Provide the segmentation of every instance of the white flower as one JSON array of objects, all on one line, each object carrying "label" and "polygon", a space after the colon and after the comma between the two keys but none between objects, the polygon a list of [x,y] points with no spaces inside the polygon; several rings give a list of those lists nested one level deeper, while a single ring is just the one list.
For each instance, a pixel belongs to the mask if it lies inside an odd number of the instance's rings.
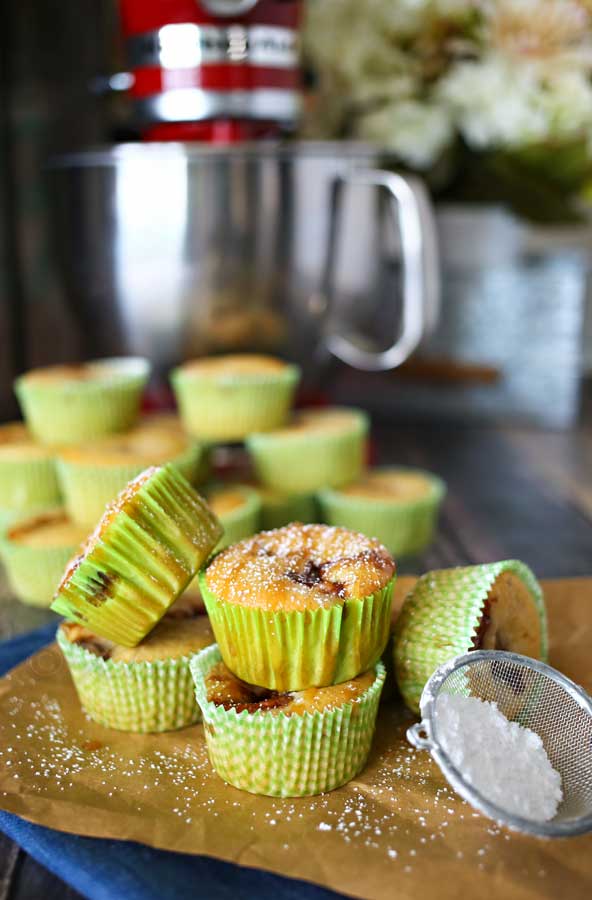
[{"label": "white flower", "polygon": [[486,45],[516,61],[536,65],[552,74],[558,66],[583,65],[589,67],[592,60],[592,47],[590,39],[590,17],[584,5],[576,0],[480,0],[484,11],[483,36]]},{"label": "white flower", "polygon": [[551,137],[564,138],[583,136],[592,136],[592,85],[589,78],[579,71],[560,71],[546,81],[541,99],[541,103],[549,119],[549,132]]},{"label": "white flower", "polygon": [[535,72],[527,66],[516,66],[501,57],[491,56],[481,61],[462,62],[454,65],[439,85],[438,96],[449,108],[458,125],[460,131],[469,145],[477,149],[499,146],[513,147],[537,142],[546,138],[549,132],[549,115],[541,101],[541,88]]},{"label": "white flower", "polygon": [[433,165],[454,137],[451,120],[445,108],[432,104],[408,100],[398,103],[385,105],[380,109],[363,117],[358,124],[357,133],[360,138],[371,141],[394,153],[404,162],[413,168],[426,169]]}]

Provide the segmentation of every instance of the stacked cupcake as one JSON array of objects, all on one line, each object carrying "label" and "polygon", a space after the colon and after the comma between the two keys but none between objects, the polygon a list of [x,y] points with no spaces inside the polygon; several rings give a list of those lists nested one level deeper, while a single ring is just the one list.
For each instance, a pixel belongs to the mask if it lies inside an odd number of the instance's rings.
[{"label": "stacked cupcake", "polygon": [[63,495],[56,463],[60,446],[67,442],[79,442],[131,427],[137,419],[141,394],[148,375],[148,363],[139,359],[114,359],[74,366],[57,366],[31,371],[17,380],[15,387],[27,424],[14,423],[0,427],[0,551],[14,592],[25,603],[48,607],[64,566],[88,534],[87,524],[62,507]]},{"label": "stacked cupcake", "polygon": [[202,607],[183,592],[220,539],[223,530],[206,503],[173,464],[148,469],[132,480],[107,508],[79,556],[68,563],[51,608],[69,620],[58,628],[57,641],[66,659],[83,709],[91,718],[105,726],[131,732],[160,732],[191,725],[200,718],[189,667],[190,655],[212,643],[213,635]]},{"label": "stacked cupcake", "polygon": [[[300,376],[299,368],[270,356],[255,354],[233,354],[191,361],[172,371],[171,380],[182,420],[188,432],[211,448],[221,445],[247,442],[251,435],[274,432],[285,427],[290,415]],[[224,481],[249,480],[251,472],[238,470],[228,477],[228,471],[221,472],[217,482],[204,489],[225,529],[225,545],[246,537],[263,528],[278,527],[294,520],[313,521],[317,518],[317,509],[313,496],[294,495],[282,485],[279,491],[270,490],[260,480],[250,484],[226,485]]]},{"label": "stacked cupcake", "polygon": [[[330,524],[350,528],[377,538],[398,556],[419,553],[430,543],[445,489],[440,479],[428,472],[400,467],[366,469],[365,464],[369,420],[362,410],[344,407],[302,409],[294,414],[291,408],[299,377],[298,368],[271,357],[243,354],[188,362],[173,372],[172,381],[184,426],[195,437],[212,445],[223,442],[245,442],[254,474],[253,485],[260,495],[259,526],[265,529],[278,528],[293,521],[312,522],[323,520]],[[240,536],[234,528],[233,538]]]},{"label": "stacked cupcake", "polygon": [[201,590],[217,643],[196,656],[190,662],[212,765],[225,781],[245,791],[275,796],[304,796],[331,790],[351,780],[364,766],[370,749],[385,671],[380,659],[388,639],[395,568],[391,555],[379,542],[348,530],[318,524],[296,524],[260,533],[219,553],[200,576]]}]

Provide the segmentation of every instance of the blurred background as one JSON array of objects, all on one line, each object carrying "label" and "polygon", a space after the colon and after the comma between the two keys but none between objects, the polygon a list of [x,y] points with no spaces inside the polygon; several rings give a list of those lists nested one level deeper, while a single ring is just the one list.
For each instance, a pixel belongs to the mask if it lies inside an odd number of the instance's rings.
[{"label": "blurred background", "polygon": [[[203,353],[263,349],[302,363],[308,389],[382,413],[459,420],[510,420],[566,429],[579,419],[582,385],[592,358],[589,308],[590,204],[592,197],[592,5],[586,0],[302,0],[150,0],[100,0],[4,3],[1,32],[0,323],[0,413],[4,419],[17,413],[10,383],[16,373],[36,365],[123,353],[145,353],[155,365],[155,392],[160,391],[172,364]],[[394,171],[412,180],[393,183]]]}]

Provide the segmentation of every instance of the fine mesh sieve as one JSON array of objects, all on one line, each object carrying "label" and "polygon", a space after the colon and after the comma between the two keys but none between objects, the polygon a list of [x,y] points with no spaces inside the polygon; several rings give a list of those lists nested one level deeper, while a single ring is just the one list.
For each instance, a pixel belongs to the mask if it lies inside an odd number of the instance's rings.
[{"label": "fine mesh sieve", "polygon": [[[577,685],[550,666],[530,658],[509,652],[479,650],[458,656],[439,667],[430,678],[422,692],[421,705],[422,722],[408,728],[407,737],[416,748],[428,750],[453,788],[476,809],[498,822],[516,830],[547,837],[574,835],[592,831],[592,699]],[[552,765],[561,774],[564,797],[553,819],[545,822],[532,821],[502,809],[476,790],[453,764],[439,740],[437,699],[444,693],[493,701],[508,719],[530,729],[539,735]]]}]

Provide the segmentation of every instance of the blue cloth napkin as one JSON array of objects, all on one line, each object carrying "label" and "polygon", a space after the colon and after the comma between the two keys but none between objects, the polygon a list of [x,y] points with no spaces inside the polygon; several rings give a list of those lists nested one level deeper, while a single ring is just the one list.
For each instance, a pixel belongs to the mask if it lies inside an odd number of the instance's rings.
[{"label": "blue cloth napkin", "polygon": [[[212,859],[156,850],[135,843],[73,836],[32,824],[14,815],[0,811],[0,829],[21,846],[39,862],[91,900],[192,900],[202,896],[208,900],[233,900],[251,898],[259,900],[336,900],[340,895],[305,882],[290,879]],[[52,625],[0,644],[0,674],[3,674],[53,639],[56,627]]]}]

